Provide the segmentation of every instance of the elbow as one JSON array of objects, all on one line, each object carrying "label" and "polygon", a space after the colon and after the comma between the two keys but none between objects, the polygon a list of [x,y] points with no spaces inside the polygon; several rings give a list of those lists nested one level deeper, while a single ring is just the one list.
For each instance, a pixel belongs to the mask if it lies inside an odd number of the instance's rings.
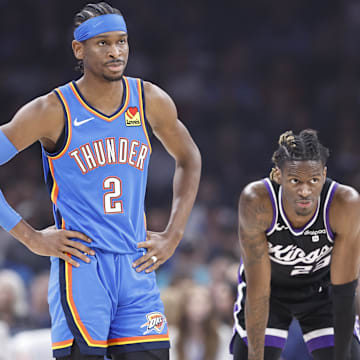
[{"label": "elbow", "polygon": [[191,171],[194,175],[196,174],[199,178],[200,176],[202,163],[201,154],[198,148],[194,143],[191,148],[183,158],[177,160],[177,167],[178,167]]},{"label": "elbow", "polygon": [[194,167],[195,166],[198,170],[200,174],[201,171],[202,161],[201,154],[199,149],[195,144],[194,148],[195,147],[193,154]]}]

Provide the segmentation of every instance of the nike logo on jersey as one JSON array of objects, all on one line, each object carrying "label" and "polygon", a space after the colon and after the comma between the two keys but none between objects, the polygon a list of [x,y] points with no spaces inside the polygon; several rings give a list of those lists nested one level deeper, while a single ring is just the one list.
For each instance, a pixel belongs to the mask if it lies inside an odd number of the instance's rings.
[{"label": "nike logo on jersey", "polygon": [[86,123],[95,119],[96,118],[92,117],[90,118],[89,118],[79,121],[78,118],[75,118],[74,122],[74,126],[80,126]]}]

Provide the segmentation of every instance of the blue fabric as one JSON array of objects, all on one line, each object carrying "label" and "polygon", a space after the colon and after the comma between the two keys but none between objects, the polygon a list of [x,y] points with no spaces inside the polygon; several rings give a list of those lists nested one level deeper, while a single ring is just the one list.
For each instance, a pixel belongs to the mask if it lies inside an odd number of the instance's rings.
[{"label": "blue fabric", "polygon": [[108,14],[91,18],[83,23],[75,29],[74,34],[74,39],[81,42],[100,34],[113,31],[123,31],[127,33],[126,23],[124,19],[121,15],[115,14]]},{"label": "blue fabric", "polygon": [[6,231],[10,231],[21,219],[20,215],[19,214],[15,212],[15,210],[11,208],[4,197],[0,189],[0,224]]},{"label": "blue fabric", "polygon": [[[144,112],[140,89],[141,80],[123,76],[124,95],[123,104],[114,114],[108,116],[91,107],[81,95],[74,82],[56,89],[70,111],[71,118],[68,122],[69,129],[65,147],[57,155],[49,154],[43,148],[44,170],[48,186],[54,205],[54,216],[57,226],[61,228],[63,219],[65,228],[82,232],[91,238],[93,247],[116,253],[132,253],[138,251],[137,243],[146,240],[146,233],[144,207],[148,166],[150,158],[151,146],[146,136],[143,116]],[[79,97],[83,102],[79,103]]]},{"label": "blue fabric", "polygon": [[153,349],[169,348],[167,320],[164,315],[164,309],[160,296],[160,292],[156,284],[156,276],[154,272],[148,274],[143,271],[139,273],[132,267],[132,263],[142,255],[140,251],[130,254],[119,255],[97,249],[95,255],[90,256],[91,261],[88,265],[80,260],[80,267],[76,268],[65,264],[63,260],[51,257],[51,271],[49,283],[49,308],[52,320],[52,343],[64,344],[54,349],[53,354],[56,358],[69,354],[71,345],[67,340],[74,338],[83,354],[104,356],[109,346],[109,353],[133,351],[145,351]]},{"label": "blue fabric", "polygon": [[0,130],[0,166],[8,161],[18,153],[18,151],[15,147],[9,140],[4,133]]}]

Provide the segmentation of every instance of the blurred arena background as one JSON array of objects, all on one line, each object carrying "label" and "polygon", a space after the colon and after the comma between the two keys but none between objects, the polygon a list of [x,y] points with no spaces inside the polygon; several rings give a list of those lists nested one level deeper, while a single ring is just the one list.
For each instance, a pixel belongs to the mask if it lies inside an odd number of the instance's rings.
[{"label": "blurred arena background", "polygon": [[[192,329],[199,329],[217,344],[218,359],[224,360],[231,334],[233,302],[235,298],[239,257],[237,234],[237,201],[242,187],[250,181],[267,176],[271,168],[271,156],[280,133],[290,129],[297,131],[309,127],[317,129],[321,140],[332,151],[327,171],[329,176],[360,189],[360,124],[359,120],[360,90],[360,2],[356,0],[263,0],[241,1],[135,0],[127,1],[109,0],[110,4],[123,12],[128,26],[130,46],[130,56],[126,75],[144,78],[164,88],[173,98],[177,106],[180,119],[186,124],[202,152],[203,168],[199,194],[183,240],[175,255],[158,272],[158,280],[168,312],[168,320],[178,340]],[[6,123],[23,104],[80,75],[73,70],[76,64],[71,49],[73,15],[89,1],[31,0],[0,0],[0,124]],[[50,325],[46,300],[46,291],[49,260],[32,254],[4,231],[0,229],[0,326],[1,360],[49,359],[50,347],[48,330]],[[53,224],[50,201],[42,177],[40,146],[35,144],[0,169],[0,185],[10,204],[37,229]],[[147,204],[148,229],[162,230],[167,221],[171,196],[173,162],[153,137],[154,150],[149,173]],[[184,360],[212,360],[194,356],[209,346],[201,341],[193,341]],[[31,355],[34,347],[45,352]],[[173,359],[179,359],[174,348]]]}]

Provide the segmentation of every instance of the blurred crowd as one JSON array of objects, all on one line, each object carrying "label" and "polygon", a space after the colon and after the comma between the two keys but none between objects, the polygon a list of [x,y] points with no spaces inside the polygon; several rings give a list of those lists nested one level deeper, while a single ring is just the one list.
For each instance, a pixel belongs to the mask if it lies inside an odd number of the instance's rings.
[{"label": "blurred crowd", "polygon": [[[130,56],[126,75],[150,80],[165,89],[175,101],[180,119],[185,123],[201,150],[203,159],[202,178],[198,197],[183,239],[174,256],[157,273],[166,308],[173,340],[172,359],[185,360],[206,360],[227,359],[227,349],[232,327],[232,309],[236,293],[238,267],[240,258],[237,236],[237,202],[241,190],[247,182],[267,176],[271,168],[271,157],[281,133],[290,129],[297,131],[310,127],[318,130],[320,139],[331,151],[328,174],[340,182],[360,188],[360,167],[359,116],[360,2],[356,0],[263,0],[241,1],[135,0],[127,1],[111,0],[111,4],[122,11],[127,21],[130,45]],[[87,1],[0,0],[0,68],[1,124],[6,123],[23,104],[80,75],[73,70],[76,64],[71,49],[73,15],[85,5]],[[49,328],[46,299],[49,259],[32,254],[22,245],[0,229],[0,338],[8,340],[9,350],[13,341],[25,343],[28,330]],[[50,200],[42,177],[40,145],[36,144],[2,167],[0,173],[0,186],[9,202],[30,224],[39,229],[53,224]],[[150,168],[146,203],[148,228],[155,231],[163,229],[168,219],[172,190],[173,161],[162,149],[156,139],[152,138],[154,148]],[[0,359],[31,359],[20,354],[4,356],[4,352]],[[46,329],[37,339],[50,340]]]}]

